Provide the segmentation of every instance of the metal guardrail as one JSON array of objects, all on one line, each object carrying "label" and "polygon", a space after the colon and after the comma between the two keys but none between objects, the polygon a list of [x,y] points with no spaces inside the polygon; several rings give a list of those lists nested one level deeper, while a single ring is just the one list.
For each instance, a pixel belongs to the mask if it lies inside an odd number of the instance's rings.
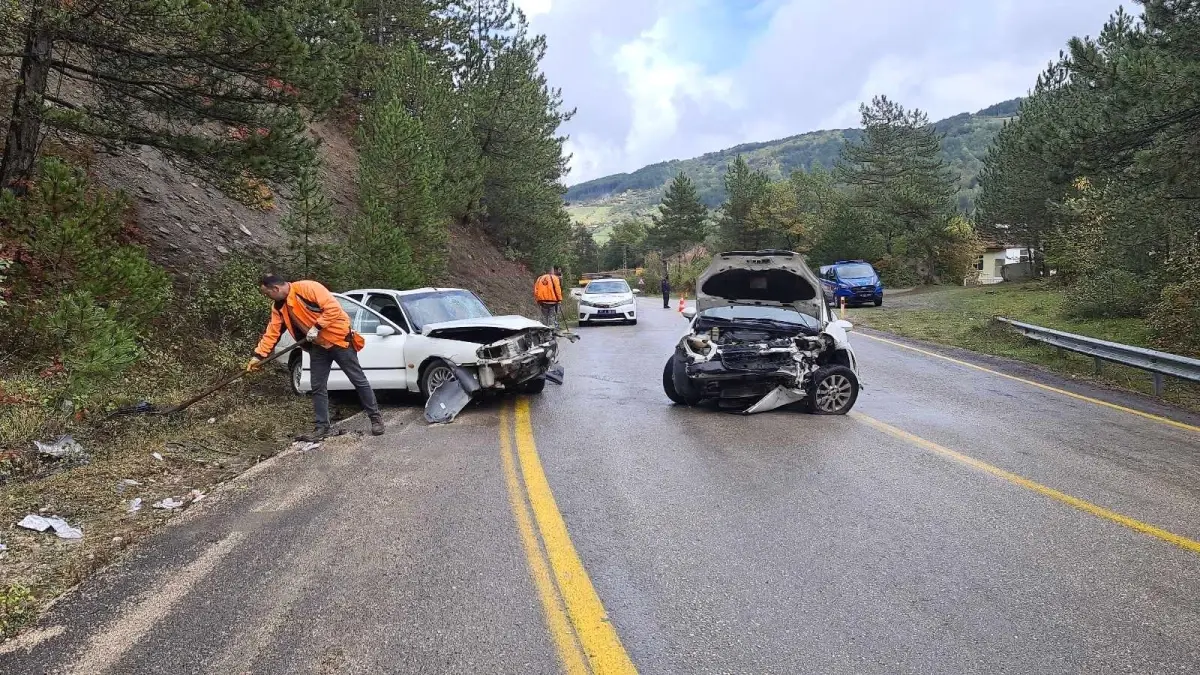
[{"label": "metal guardrail", "polygon": [[1153,374],[1154,395],[1161,395],[1163,390],[1163,374],[1193,382],[1200,382],[1200,360],[1168,353],[1083,336],[1025,323],[1002,317],[994,317],[998,321],[1008,324],[1030,339],[1041,342],[1069,351],[1093,357],[1096,374],[1100,373],[1102,361],[1108,361],[1144,370]]}]

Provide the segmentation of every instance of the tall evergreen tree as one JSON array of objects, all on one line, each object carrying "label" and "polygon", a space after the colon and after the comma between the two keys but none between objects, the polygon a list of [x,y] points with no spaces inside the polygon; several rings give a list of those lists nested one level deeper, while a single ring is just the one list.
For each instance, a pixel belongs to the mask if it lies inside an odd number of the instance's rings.
[{"label": "tall evergreen tree", "polygon": [[321,185],[321,175],[316,165],[303,168],[294,186],[294,195],[290,201],[291,210],[281,222],[282,227],[288,236],[288,267],[297,275],[303,278],[321,278],[330,272],[330,239],[334,226],[334,221],[331,202]]},{"label": "tall evergreen tree", "polygon": [[757,203],[764,195],[768,182],[766,175],[759,171],[752,171],[742,156],[738,155],[733,163],[728,167],[724,180],[726,200],[721,207],[718,223],[718,230],[723,246],[730,249],[758,249],[768,236],[764,230],[756,229],[751,220],[752,213]]},{"label": "tall evergreen tree", "polygon": [[708,213],[692,181],[681,171],[667,188],[660,205],[658,214],[652,216],[653,224],[648,233],[648,242],[650,246],[661,251],[664,258],[685,252],[689,247],[703,242],[706,236],[705,224]]},{"label": "tall evergreen tree", "polygon": [[[244,175],[273,180],[289,179],[313,158],[313,144],[303,136],[303,106],[320,112],[338,100],[359,32],[347,0],[280,0],[268,3],[248,3],[235,0],[95,0],[87,2],[21,0],[16,35],[9,33],[9,54],[22,59],[0,171],[0,187],[21,192],[33,169],[38,145],[46,129],[81,135],[111,145],[149,145],[186,161],[221,183],[234,183]],[[227,134],[212,134],[214,123],[232,130]]]},{"label": "tall evergreen tree", "polygon": [[903,244],[905,253],[919,261],[925,280],[933,279],[937,247],[948,237],[947,226],[954,212],[953,197],[957,190],[957,179],[946,165],[941,153],[941,139],[922,110],[909,110],[884,96],[876,96],[870,105],[860,106],[864,131],[861,142],[845,144],[836,174],[853,191],[855,207],[878,229],[888,255],[900,252],[898,246]]}]

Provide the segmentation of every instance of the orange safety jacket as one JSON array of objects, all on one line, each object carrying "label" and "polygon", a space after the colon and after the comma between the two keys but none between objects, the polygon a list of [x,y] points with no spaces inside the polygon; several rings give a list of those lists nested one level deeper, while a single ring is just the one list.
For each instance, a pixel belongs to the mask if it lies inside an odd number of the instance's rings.
[{"label": "orange safety jacket", "polygon": [[539,277],[535,283],[534,290],[534,298],[537,303],[558,303],[562,302],[562,296],[561,285],[558,277],[552,274],[548,273]]},{"label": "orange safety jacket", "polygon": [[288,297],[283,301],[273,303],[270,321],[254,352],[256,356],[265,359],[273,352],[285,327],[297,342],[303,338],[314,324],[320,328],[315,344],[326,349],[336,347],[344,348],[352,344],[357,352],[366,344],[362,337],[352,332],[350,318],[334,296],[319,282],[307,280],[291,281]]}]

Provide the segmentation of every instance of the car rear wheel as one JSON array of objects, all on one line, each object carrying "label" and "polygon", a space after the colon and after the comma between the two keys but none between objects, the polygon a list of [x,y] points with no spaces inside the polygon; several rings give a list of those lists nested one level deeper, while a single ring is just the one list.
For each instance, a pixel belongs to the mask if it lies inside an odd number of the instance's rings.
[{"label": "car rear wheel", "polygon": [[303,359],[301,353],[298,351],[293,353],[289,360],[289,377],[291,390],[297,395],[304,395],[305,393],[301,388],[301,384],[303,373]]},{"label": "car rear wheel", "polygon": [[853,371],[848,367],[840,365],[831,365],[820,369],[813,375],[809,389],[807,407],[812,413],[820,415],[842,415],[847,413],[855,404],[859,390],[859,382]]},{"label": "car rear wheel", "polygon": [[419,381],[420,390],[424,398],[428,399],[430,395],[437,387],[446,382],[455,378],[454,373],[450,366],[444,361],[440,359],[435,359],[428,364],[423,371]]}]

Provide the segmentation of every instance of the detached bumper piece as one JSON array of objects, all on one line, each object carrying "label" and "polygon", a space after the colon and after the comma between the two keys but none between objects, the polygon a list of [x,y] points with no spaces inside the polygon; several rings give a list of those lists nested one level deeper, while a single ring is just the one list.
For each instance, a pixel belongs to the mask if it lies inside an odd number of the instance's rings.
[{"label": "detached bumper piece", "polygon": [[464,409],[482,388],[476,375],[468,370],[460,366],[454,366],[455,377],[444,382],[431,392],[425,406],[424,417],[427,422],[433,424],[450,422]]}]

